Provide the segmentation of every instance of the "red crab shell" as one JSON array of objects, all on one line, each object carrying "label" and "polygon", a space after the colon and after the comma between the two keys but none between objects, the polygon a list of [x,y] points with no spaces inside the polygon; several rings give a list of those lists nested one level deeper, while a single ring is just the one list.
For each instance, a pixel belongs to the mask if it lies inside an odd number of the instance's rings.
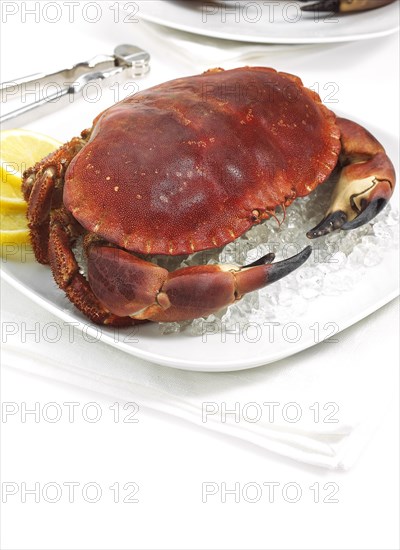
[{"label": "red crab shell", "polygon": [[67,172],[64,193],[65,205],[86,229],[127,250],[147,254],[186,254],[194,251],[218,247],[234,240],[253,225],[268,217],[278,205],[288,206],[297,196],[305,196],[328,177],[337,163],[340,147],[340,133],[333,113],[323,106],[317,94],[305,88],[298,77],[259,67],[207,72],[203,75],[171,81],[132,96],[105,111],[95,119],[90,140],[73,160]]}]

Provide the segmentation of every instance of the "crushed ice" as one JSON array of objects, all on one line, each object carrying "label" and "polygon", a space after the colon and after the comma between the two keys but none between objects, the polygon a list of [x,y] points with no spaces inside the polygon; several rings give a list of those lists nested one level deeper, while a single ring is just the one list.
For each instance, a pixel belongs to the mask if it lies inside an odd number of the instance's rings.
[{"label": "crushed ice", "polygon": [[[307,310],[309,302],[321,295],[336,296],[350,290],[355,286],[367,269],[372,268],[381,262],[385,254],[398,247],[399,233],[399,211],[389,204],[379,215],[366,225],[352,231],[338,231],[327,236],[311,241],[305,235],[308,230],[320,221],[328,205],[333,182],[327,182],[305,198],[298,199],[287,209],[285,218],[280,227],[274,218],[254,227],[235,241],[218,250],[198,252],[187,257],[153,257],[152,260],[170,270],[191,265],[223,263],[233,263],[239,265],[245,265],[270,252],[275,252],[277,261],[292,256],[309,244],[313,245],[313,254],[304,265],[291,274],[277,282],[259,291],[248,294],[243,299],[224,310],[208,317],[206,322],[215,322],[226,329],[233,329],[242,323],[273,321],[285,322],[304,314]],[[204,328],[204,319],[200,318],[191,322],[175,323],[159,323],[159,329],[162,334],[178,333],[182,330],[187,330],[194,335],[202,335]],[[277,212],[279,219],[283,217],[282,212]]]}]

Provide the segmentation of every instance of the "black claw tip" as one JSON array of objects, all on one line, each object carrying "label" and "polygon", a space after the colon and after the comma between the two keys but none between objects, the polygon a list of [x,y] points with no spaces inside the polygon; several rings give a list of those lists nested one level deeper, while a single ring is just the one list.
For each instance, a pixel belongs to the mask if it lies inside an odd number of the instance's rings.
[{"label": "black claw tip", "polygon": [[302,7],[301,6],[301,10],[306,12],[309,11],[321,11],[340,12],[340,0],[321,0],[312,4],[308,4]]},{"label": "black claw tip", "polygon": [[271,265],[268,272],[268,285],[284,277],[302,265],[310,256],[312,252],[312,246],[308,246],[298,254],[290,258],[276,263]]},{"label": "black claw tip", "polygon": [[388,201],[384,198],[380,198],[374,200],[370,202],[362,212],[353,220],[344,224],[342,227],[343,230],[349,230],[357,228],[367,223],[375,217],[386,205]]},{"label": "black claw tip", "polygon": [[252,263],[245,266],[243,267],[245,268],[254,267],[262,265],[269,264],[273,262],[275,258],[275,254],[274,253],[270,253],[260,258]]},{"label": "black claw tip", "polygon": [[315,227],[309,231],[308,231],[306,235],[309,239],[313,239],[327,234],[331,232],[344,226],[347,221],[347,216],[345,212],[339,210],[332,213],[327,216]]}]

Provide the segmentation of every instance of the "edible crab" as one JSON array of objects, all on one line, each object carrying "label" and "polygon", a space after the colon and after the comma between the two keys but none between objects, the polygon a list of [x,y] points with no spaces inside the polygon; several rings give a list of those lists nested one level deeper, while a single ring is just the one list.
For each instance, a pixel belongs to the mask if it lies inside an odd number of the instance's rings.
[{"label": "edible crab", "polygon": [[[367,130],[350,120],[339,118],[324,106],[316,93],[304,87],[299,77],[262,67],[227,70],[215,69],[201,75],[174,80],[128,97],[97,116],[91,127],[25,172],[22,189],[28,205],[28,220],[33,248],[38,262],[50,265],[56,282],[78,309],[95,323],[113,325],[130,324],[141,321],[177,321],[206,316],[231,304],[247,293],[262,288],[289,273],[306,261],[312,251],[310,246],[291,258],[273,264],[272,253],[245,267],[233,265],[198,265],[170,272],[146,259],[150,254],[179,255],[222,246],[235,239],[253,226],[275,215],[276,207],[286,208],[298,197],[308,195],[337,168],[339,174],[328,211],[320,223],[306,234],[312,239],[340,228],[348,230],[368,222],[383,208],[391,196],[395,185],[394,168],[383,147]],[[81,271],[72,248],[81,237],[87,261],[87,278]]]}]

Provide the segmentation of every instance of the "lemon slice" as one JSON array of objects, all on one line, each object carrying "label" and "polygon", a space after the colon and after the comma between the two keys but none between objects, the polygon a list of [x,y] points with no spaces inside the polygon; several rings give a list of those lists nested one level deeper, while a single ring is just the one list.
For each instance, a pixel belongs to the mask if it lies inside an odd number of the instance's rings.
[{"label": "lemon slice", "polygon": [[22,129],[14,129],[0,132],[0,168],[1,172],[0,191],[0,203],[3,210],[12,212],[18,210],[26,210],[26,204],[23,199],[20,187],[23,173],[26,169],[34,165],[43,158],[59,147],[61,143],[48,136],[34,132]]},{"label": "lemon slice", "polygon": [[27,206],[22,196],[21,187],[22,174],[28,168],[35,165],[39,161],[60,146],[59,142],[50,137],[23,129],[0,131],[0,238],[1,252],[10,251],[12,248],[29,242],[29,230],[27,226],[26,212]]},{"label": "lemon slice", "polygon": [[22,129],[3,130],[0,134],[0,157],[1,165],[6,171],[11,173],[20,178],[23,172],[28,168],[32,166],[53,151],[60,147],[61,143],[51,137],[38,133]]},{"label": "lemon slice", "polygon": [[0,165],[0,204],[2,209],[13,210],[26,210],[27,206],[22,196],[21,187],[21,178],[9,172]]},{"label": "lemon slice", "polygon": [[14,246],[29,242],[29,230],[27,226],[27,220],[24,212],[13,212],[15,213],[5,212],[2,207],[0,211],[0,242],[1,246]]}]

